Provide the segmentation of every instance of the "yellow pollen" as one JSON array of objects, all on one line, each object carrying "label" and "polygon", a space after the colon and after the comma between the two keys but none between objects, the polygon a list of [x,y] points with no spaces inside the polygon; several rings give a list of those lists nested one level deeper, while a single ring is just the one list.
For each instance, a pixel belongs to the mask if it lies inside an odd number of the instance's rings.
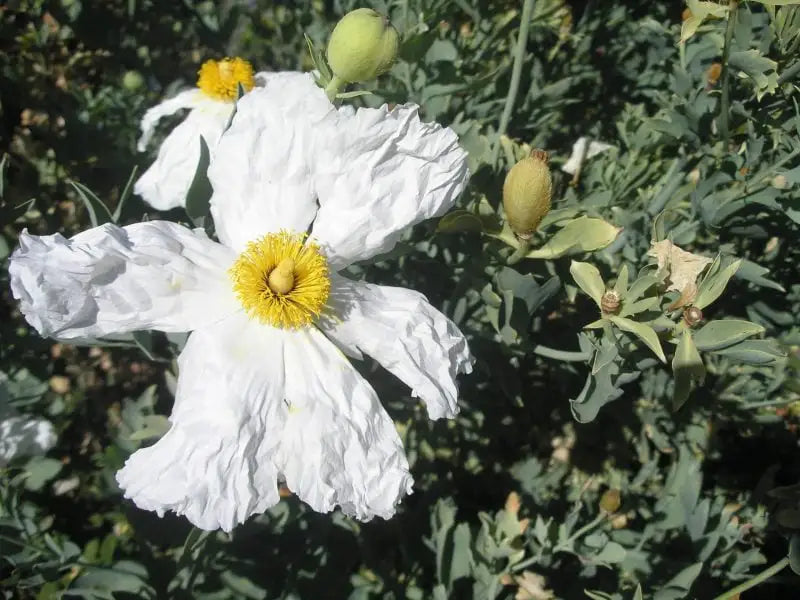
[{"label": "yellow pollen", "polygon": [[330,282],[326,260],[317,244],[306,241],[306,235],[282,231],[250,242],[234,263],[229,271],[235,293],[250,316],[266,324],[276,327],[294,329],[307,326],[319,316],[327,301],[330,289]]},{"label": "yellow pollen", "polygon": [[253,69],[249,62],[239,57],[226,58],[219,61],[213,60],[208,60],[203,64],[198,72],[197,87],[207,95],[215,99],[230,102],[236,101],[238,93],[238,85],[241,84],[246,92],[251,90],[255,83]]}]

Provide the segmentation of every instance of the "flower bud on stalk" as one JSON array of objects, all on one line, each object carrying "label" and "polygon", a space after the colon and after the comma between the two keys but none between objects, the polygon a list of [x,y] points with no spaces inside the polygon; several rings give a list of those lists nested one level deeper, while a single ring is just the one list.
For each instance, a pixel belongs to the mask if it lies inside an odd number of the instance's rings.
[{"label": "flower bud on stalk", "polygon": [[600,510],[606,513],[613,514],[621,507],[621,495],[619,490],[615,489],[608,489],[602,496],[600,500]]},{"label": "flower bud on stalk", "polygon": [[398,33],[386,17],[369,8],[361,8],[350,12],[338,22],[330,38],[327,49],[328,62],[335,77],[345,83],[350,83],[371,80],[388,71],[395,59],[398,51],[399,39]]},{"label": "flower bud on stalk", "polygon": [[544,217],[550,211],[551,205],[552,181],[548,163],[548,154],[541,150],[534,150],[529,157],[518,162],[507,174],[503,188],[503,204],[509,226],[519,239],[528,240],[536,230]]}]

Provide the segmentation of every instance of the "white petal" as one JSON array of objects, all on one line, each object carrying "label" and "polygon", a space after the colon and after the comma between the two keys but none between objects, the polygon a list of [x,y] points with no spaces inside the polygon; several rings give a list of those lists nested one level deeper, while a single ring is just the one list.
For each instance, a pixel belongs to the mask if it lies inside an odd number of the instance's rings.
[{"label": "white petal", "polygon": [[176,126],[164,140],[159,150],[156,160],[135,183],[134,191],[157,210],[167,210],[185,205],[187,193],[195,175],[201,155],[201,135],[209,149],[210,160],[214,158],[217,143],[229,119],[233,109],[232,104],[210,100],[206,100],[193,109],[184,121]]},{"label": "white petal", "polygon": [[597,141],[591,141],[587,151],[587,138],[581,136],[573,145],[571,154],[567,162],[561,167],[562,171],[569,173],[574,175],[578,167],[582,160],[586,160],[609,149],[614,148],[611,145]]},{"label": "white petal", "polygon": [[421,123],[416,106],[402,106],[389,111],[385,106],[379,109],[341,110],[320,127],[314,166],[320,208],[315,221],[312,235],[323,243],[335,269],[391,250],[407,227],[428,218],[438,216],[450,209],[464,187],[469,176],[465,151],[460,147],[455,133],[434,123]]},{"label": "white petal", "polygon": [[142,133],[137,145],[138,151],[144,151],[150,140],[155,130],[156,125],[161,118],[171,115],[182,109],[192,108],[201,103],[204,97],[202,92],[197,89],[191,89],[180,93],[173,97],[162,102],[155,106],[148,109],[143,117],[140,125]]},{"label": "white petal", "polygon": [[286,364],[285,396],[289,409],[277,459],[277,465],[285,477],[287,486],[315,510],[326,513],[339,504],[345,513],[362,520],[370,520],[374,515],[389,519],[403,496],[411,492],[413,482],[401,442],[390,418],[380,404],[375,393],[336,347],[318,330],[312,328],[295,333],[290,344],[288,338],[284,349]]},{"label": "white petal", "polygon": [[210,328],[192,332],[179,359],[179,376],[175,404],[171,417],[172,427],[155,445],[136,451],[117,474],[117,479],[126,496],[142,509],[156,511],[160,516],[167,510],[184,516],[197,527],[208,530],[221,528],[227,531],[253,514],[260,513],[278,502],[277,473],[273,459],[288,409],[283,401],[284,384],[283,331],[262,326],[239,314]]},{"label": "white petal", "polygon": [[68,240],[58,234],[44,237],[30,235],[24,230],[20,237],[20,246],[12,255],[9,265],[12,292],[28,322],[42,335],[63,339],[88,338],[146,329],[157,329],[170,332],[191,330],[203,324],[216,322],[239,308],[226,271],[236,257],[230,250],[208,239],[205,234],[170,222],[154,221],[131,225],[123,228],[108,224],[81,233]]},{"label": "white petal", "polygon": [[211,209],[220,241],[240,251],[247,243],[268,233],[284,229],[305,232],[316,212],[316,197],[310,172],[312,140],[315,124],[334,109],[323,92],[315,83],[310,74],[288,73],[273,73],[266,80],[264,88],[254,89],[240,100],[231,126],[222,136],[208,174],[214,191],[211,201]]},{"label": "white petal", "polygon": [[410,387],[414,397],[419,397],[425,402],[430,418],[452,417],[458,413],[456,375],[471,372],[473,361],[465,338],[456,325],[440,312],[430,305],[422,294],[409,289],[375,285],[333,277],[329,304],[334,314],[320,323],[322,330],[347,353],[358,358],[364,351]]}]

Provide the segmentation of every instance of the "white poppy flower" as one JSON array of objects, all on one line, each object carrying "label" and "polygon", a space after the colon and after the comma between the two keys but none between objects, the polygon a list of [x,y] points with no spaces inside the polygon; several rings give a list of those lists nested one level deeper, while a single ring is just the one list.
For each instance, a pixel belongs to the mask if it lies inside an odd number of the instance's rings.
[{"label": "white poppy flower", "polygon": [[42,455],[56,443],[56,435],[52,424],[47,420],[22,414],[15,410],[9,403],[4,385],[6,376],[0,372],[0,467],[4,467],[12,460],[19,457]]},{"label": "white poppy flower", "polygon": [[144,151],[153,135],[158,121],[183,109],[191,109],[185,120],[175,127],[162,143],[155,161],[135,183],[134,191],[157,210],[167,210],[185,205],[187,193],[197,168],[200,158],[202,135],[212,156],[216,144],[231,116],[240,83],[245,91],[249,91],[255,86],[263,83],[268,75],[261,73],[254,75],[251,64],[240,58],[229,58],[218,61],[208,60],[202,65],[198,73],[197,88],[182,92],[147,110],[141,122],[142,135],[137,146],[139,151]]},{"label": "white poppy flower", "polygon": [[135,452],[116,476],[125,494],[143,509],[181,513],[199,528],[227,530],[278,502],[278,479],[317,511],[326,512],[337,506],[359,519],[388,518],[413,484],[400,438],[375,393],[345,357],[369,355],[402,380],[423,400],[432,419],[457,414],[456,374],[470,371],[472,360],[465,339],[456,326],[415,291],[348,280],[335,272],[349,264],[391,249],[404,228],[449,209],[467,181],[466,155],[451,130],[420,122],[414,106],[336,111],[308,75],[283,74],[241,99],[233,123],[221,141],[208,173],[215,191],[211,204],[220,244],[175,223],[153,221],[120,228],[108,224],[66,239],[60,236],[37,237],[24,233],[10,263],[12,290],[29,322],[42,334],[67,339],[114,334],[148,328],[192,332],[178,362],[180,370],[170,429],[155,445]]}]

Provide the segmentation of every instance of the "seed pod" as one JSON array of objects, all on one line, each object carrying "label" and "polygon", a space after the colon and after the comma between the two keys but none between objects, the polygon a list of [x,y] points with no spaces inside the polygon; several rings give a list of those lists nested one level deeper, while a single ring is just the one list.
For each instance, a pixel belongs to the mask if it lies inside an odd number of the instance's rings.
[{"label": "seed pod", "polygon": [[334,74],[342,80],[348,83],[371,80],[388,70],[397,56],[399,41],[398,33],[384,16],[369,8],[360,8],[350,12],[339,21],[331,35],[327,49],[328,62]]},{"label": "seed pod", "polygon": [[600,500],[600,510],[610,514],[615,513],[619,508],[621,504],[621,495],[619,490],[615,489],[608,489],[602,496]]},{"label": "seed pod", "polygon": [[686,324],[690,327],[694,327],[701,322],[703,318],[703,314],[701,310],[697,307],[691,306],[686,309],[683,314],[683,318]]},{"label": "seed pod", "polygon": [[601,312],[604,314],[616,314],[619,310],[621,302],[620,294],[615,290],[612,289],[605,292],[601,298]]},{"label": "seed pod", "polygon": [[518,162],[507,174],[503,188],[503,203],[508,223],[513,232],[521,239],[526,239],[530,238],[551,208],[552,179],[548,165],[548,154],[541,150],[534,150],[529,157]]}]

